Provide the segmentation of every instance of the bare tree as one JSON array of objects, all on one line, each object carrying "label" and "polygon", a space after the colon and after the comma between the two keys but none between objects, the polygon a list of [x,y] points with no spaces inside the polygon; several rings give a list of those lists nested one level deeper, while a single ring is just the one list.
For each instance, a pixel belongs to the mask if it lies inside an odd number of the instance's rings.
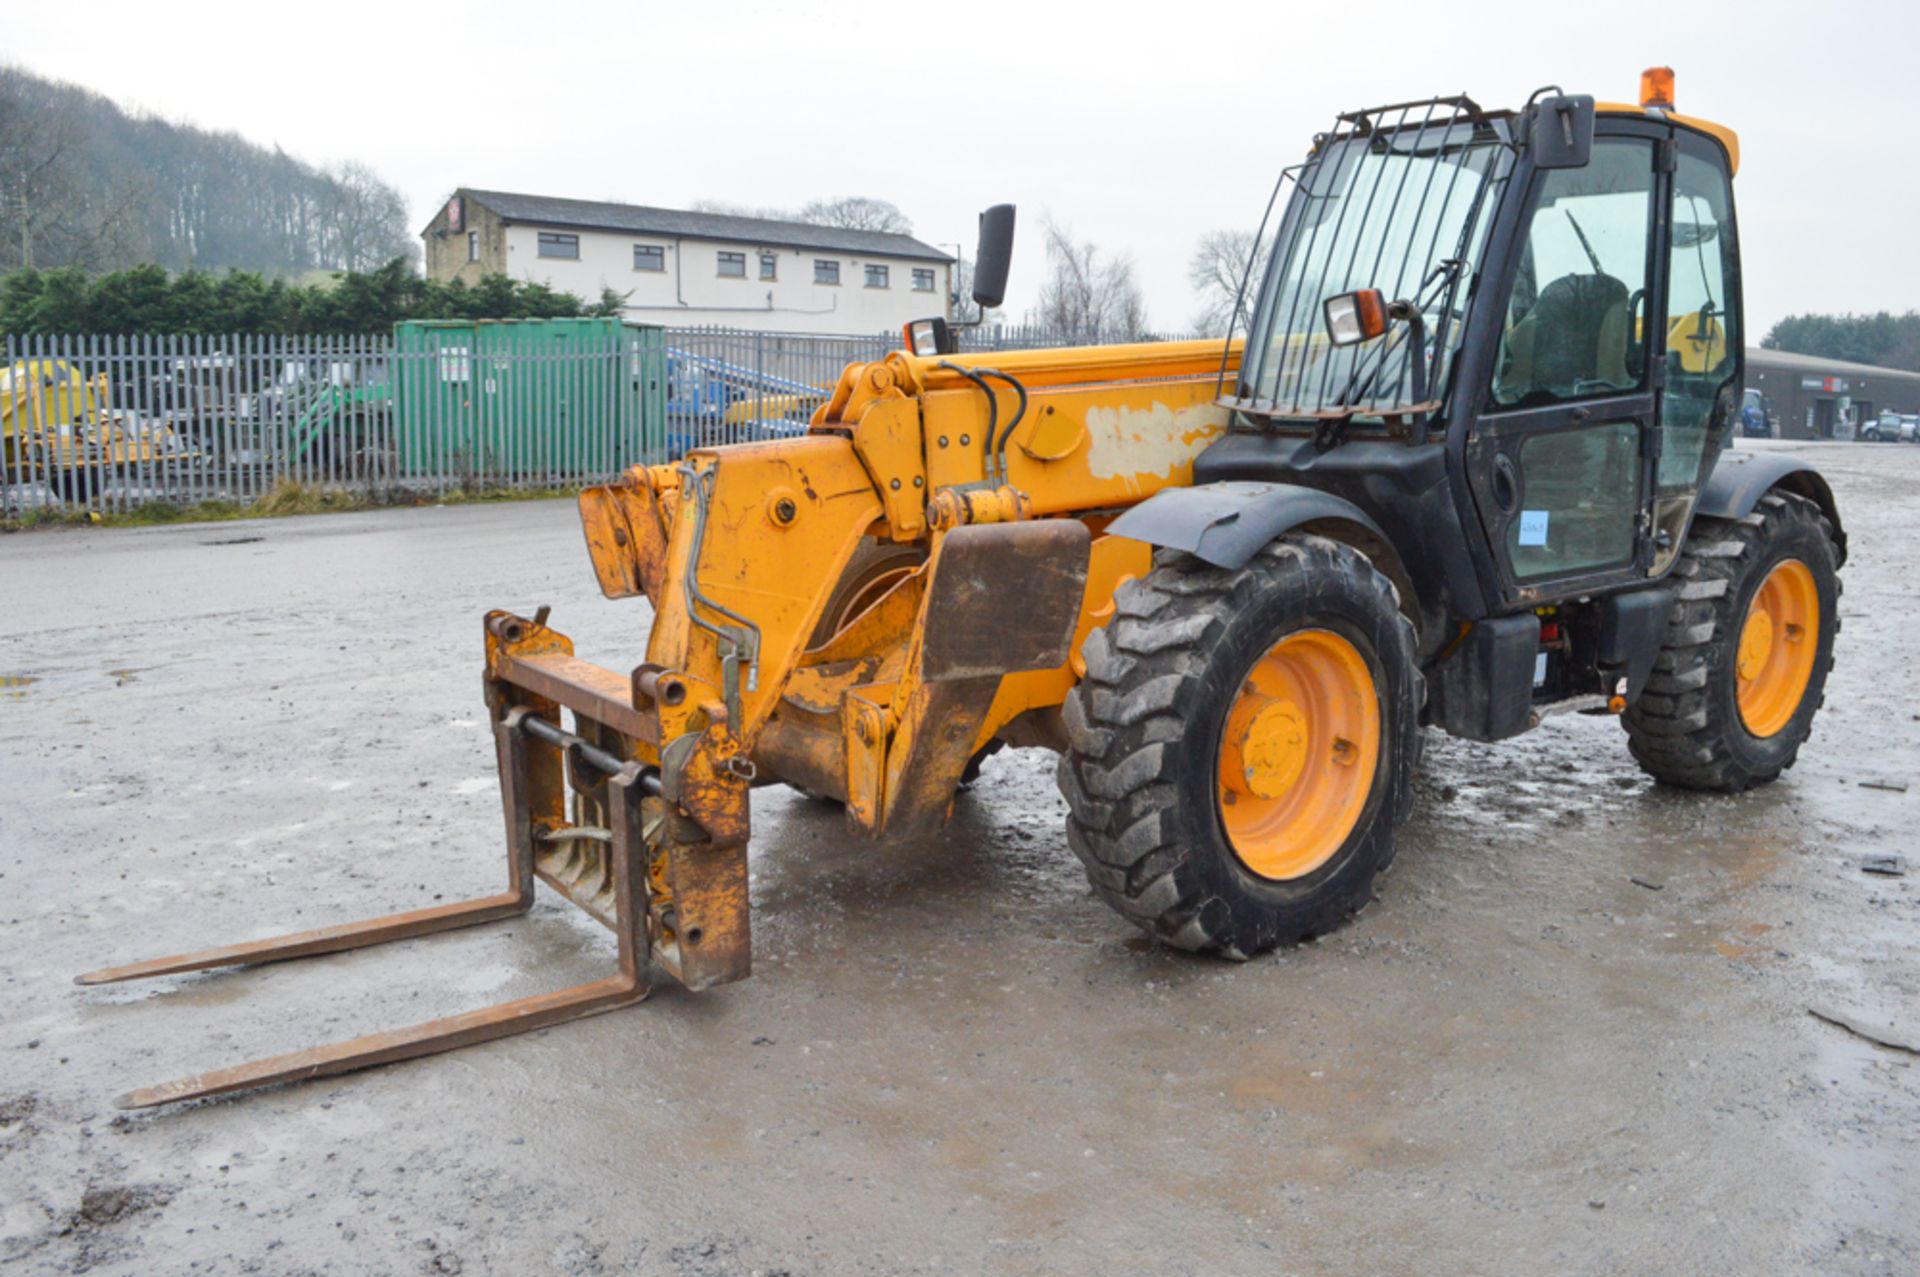
[{"label": "bare tree", "polygon": [[1043,222],[1048,271],[1041,287],[1035,318],[1043,326],[1070,341],[1086,343],[1132,341],[1146,334],[1144,299],[1129,256],[1104,256],[1095,244],[1076,242],[1069,231],[1049,217]]},{"label": "bare tree", "polygon": [[406,230],[406,204],[400,193],[364,164],[348,161],[327,174],[330,181],[319,198],[323,264],[350,271],[370,271],[397,257],[410,259],[419,251],[419,244]]},{"label": "bare tree", "polygon": [[758,206],[708,198],[697,199],[688,204],[691,211],[721,215],[828,226],[846,229],[905,234],[912,234],[912,223],[897,206],[886,200],[861,196],[845,196],[811,200],[797,210],[768,206]]},{"label": "bare tree", "polygon": [[766,220],[793,222],[805,220],[792,210],[766,206],[753,206],[717,199],[704,198],[693,200],[688,206],[690,211],[718,215],[752,218]]},{"label": "bare tree", "polygon": [[[1250,311],[1265,268],[1266,247],[1257,244],[1254,232],[1239,230],[1214,230],[1202,236],[1189,263],[1189,280],[1200,296],[1201,308],[1193,320],[1197,333],[1209,336],[1225,336],[1231,327],[1244,333],[1250,324]],[[1244,279],[1247,290],[1245,296],[1240,295]]]},{"label": "bare tree", "polygon": [[46,83],[10,67],[0,66],[0,266],[103,268],[140,251],[138,183],[128,174],[92,172],[86,124],[70,99],[49,91]]},{"label": "bare tree", "polygon": [[903,234],[912,234],[912,223],[897,206],[886,200],[860,196],[843,196],[811,201],[800,209],[799,220],[814,224],[855,230]]}]

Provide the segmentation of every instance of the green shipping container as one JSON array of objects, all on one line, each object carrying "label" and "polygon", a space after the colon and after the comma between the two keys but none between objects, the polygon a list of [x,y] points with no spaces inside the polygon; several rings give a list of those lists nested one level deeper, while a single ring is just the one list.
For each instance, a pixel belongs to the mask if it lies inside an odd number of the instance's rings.
[{"label": "green shipping container", "polygon": [[611,476],[632,465],[666,459],[666,381],[664,329],[611,318],[566,318],[538,320],[408,321],[395,325],[395,366],[390,372],[400,472],[409,476],[447,475],[487,483],[561,483]]}]

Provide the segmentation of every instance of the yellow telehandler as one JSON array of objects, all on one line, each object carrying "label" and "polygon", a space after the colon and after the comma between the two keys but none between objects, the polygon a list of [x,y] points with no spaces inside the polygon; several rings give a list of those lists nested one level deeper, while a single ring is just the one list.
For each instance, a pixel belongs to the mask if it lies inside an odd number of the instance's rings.
[{"label": "yellow telehandler", "polygon": [[[507,889],[484,899],[95,972],[88,984],[334,952],[523,913],[542,881],[615,932],[618,971],[585,986],[131,1092],[123,1107],[178,1101],[441,1051],[640,1001],[658,969],[699,990],[749,974],[748,801],[754,786],[783,783],[843,802],[851,830],[872,837],[939,827],[970,765],[1000,743],[1058,750],[1069,844],[1101,899],[1166,944],[1238,959],[1336,927],[1364,905],[1393,854],[1426,727],[1489,742],[1526,732],[1551,707],[1620,715],[1633,756],[1659,781],[1734,792],[1778,777],[1807,737],[1830,667],[1844,538],[1829,485],[1800,460],[1722,450],[1741,404],[1743,337],[1730,130],[1674,111],[1670,71],[1648,73],[1637,106],[1544,89],[1515,111],[1448,97],[1345,113],[1279,181],[1260,235],[1270,246],[1245,339],[961,356],[943,319],[909,325],[904,350],[847,370],[803,437],[698,450],[581,494],[587,551],[607,597],[646,596],[655,615],[644,661],[625,671],[583,663],[545,611],[486,614],[484,672],[508,837]],[[989,308],[1004,295],[1013,209],[983,214],[976,295]]]}]

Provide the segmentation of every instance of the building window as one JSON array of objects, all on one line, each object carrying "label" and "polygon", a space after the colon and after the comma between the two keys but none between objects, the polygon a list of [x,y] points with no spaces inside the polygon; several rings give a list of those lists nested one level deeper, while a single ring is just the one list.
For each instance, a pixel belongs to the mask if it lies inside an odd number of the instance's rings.
[{"label": "building window", "polygon": [[542,258],[554,258],[575,260],[579,259],[579,237],[573,234],[543,233],[538,234],[537,255]]},{"label": "building window", "polygon": [[640,271],[664,271],[664,247],[657,245],[634,244],[633,249],[633,269]]},{"label": "building window", "polygon": [[467,242],[467,261],[471,263],[479,261],[479,239],[477,231],[469,231],[466,236]]},{"label": "building window", "polygon": [[759,278],[763,281],[773,281],[777,279],[777,254],[773,252],[762,252],[759,256]]},{"label": "building window", "polygon": [[915,268],[912,272],[912,287],[914,291],[931,292],[935,290],[935,270],[928,268]]},{"label": "building window", "polygon": [[722,277],[746,278],[746,259],[744,253],[722,251],[717,254],[718,268],[718,275]]},{"label": "building window", "polygon": [[865,266],[865,287],[883,289],[890,287],[889,280],[889,268],[884,265],[870,265]]},{"label": "building window", "polygon": [[816,284],[838,285],[840,281],[840,262],[832,260],[816,259],[814,263],[814,279]]}]

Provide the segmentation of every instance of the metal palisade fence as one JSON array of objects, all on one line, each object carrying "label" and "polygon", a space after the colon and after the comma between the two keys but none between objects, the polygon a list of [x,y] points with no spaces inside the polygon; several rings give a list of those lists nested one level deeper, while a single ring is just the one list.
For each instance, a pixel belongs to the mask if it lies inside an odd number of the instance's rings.
[{"label": "metal palisade fence", "polygon": [[[400,324],[391,335],[264,335],[8,336],[0,353],[0,438],[4,445],[0,521],[40,512],[127,510],[149,502],[250,504],[285,485],[342,490],[374,502],[428,498],[454,491],[562,488],[609,480],[631,465],[671,460],[690,448],[798,434],[849,363],[878,360],[901,345],[898,335],[780,334],[721,328],[658,328],[606,318],[534,321],[434,321]],[[963,348],[972,352],[1062,345],[1062,340],[1030,329],[963,329]]]}]

